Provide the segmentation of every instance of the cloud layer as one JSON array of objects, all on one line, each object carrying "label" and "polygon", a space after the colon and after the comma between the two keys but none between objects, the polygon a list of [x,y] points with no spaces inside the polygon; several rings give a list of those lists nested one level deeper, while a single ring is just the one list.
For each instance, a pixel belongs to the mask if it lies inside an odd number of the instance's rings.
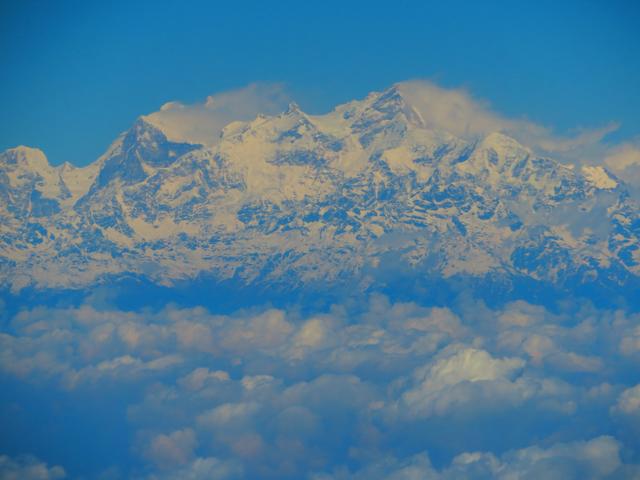
[{"label": "cloud layer", "polygon": [[50,467],[33,456],[22,456],[15,458],[10,457],[6,455],[0,455],[0,479],[5,480],[53,480],[66,478],[67,476],[63,468],[59,466]]},{"label": "cloud layer", "polygon": [[[4,377],[30,385],[44,396],[59,393],[70,396],[127,394],[124,417],[130,433],[125,440],[131,455],[127,465],[114,465],[110,478],[189,479],[232,478],[441,478],[627,478],[640,473],[634,465],[640,453],[640,377],[636,371],[640,353],[639,315],[597,310],[587,304],[566,305],[555,312],[519,301],[494,310],[477,301],[463,300],[450,308],[426,307],[413,303],[393,303],[383,296],[371,295],[365,305],[337,305],[325,310],[303,314],[296,305],[288,309],[263,308],[219,316],[201,308],[167,307],[158,311],[127,312],[84,305],[71,308],[35,308],[15,314],[0,336],[0,371]],[[45,452],[31,452],[53,464],[62,463]],[[5,456],[5,470],[23,468]],[[51,469],[50,479],[65,473]]]}]

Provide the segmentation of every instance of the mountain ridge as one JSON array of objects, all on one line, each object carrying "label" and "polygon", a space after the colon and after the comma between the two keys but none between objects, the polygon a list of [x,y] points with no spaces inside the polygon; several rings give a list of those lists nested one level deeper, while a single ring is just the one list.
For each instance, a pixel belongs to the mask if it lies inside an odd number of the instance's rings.
[{"label": "mountain ridge", "polygon": [[11,149],[0,154],[0,193],[6,201],[0,212],[0,285],[17,291],[29,285],[39,288],[83,288],[119,274],[141,275],[162,286],[208,274],[219,282],[235,279],[246,285],[284,285],[283,289],[350,280],[362,290],[385,283],[382,259],[390,256],[406,267],[409,276],[443,278],[459,276],[521,278],[561,285],[565,282],[625,282],[640,275],[638,248],[639,210],[622,181],[601,166],[577,168],[540,155],[501,131],[466,139],[427,125],[419,110],[409,102],[401,84],[340,106],[326,115],[308,115],[293,103],[281,114],[228,123],[212,146],[180,140],[144,115],[114,141],[105,154],[87,167],[50,166],[40,151]]}]

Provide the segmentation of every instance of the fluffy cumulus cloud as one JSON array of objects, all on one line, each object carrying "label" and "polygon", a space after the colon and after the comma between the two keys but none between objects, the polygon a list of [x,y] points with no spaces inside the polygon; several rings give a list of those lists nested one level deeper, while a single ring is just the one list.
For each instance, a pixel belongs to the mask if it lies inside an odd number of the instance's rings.
[{"label": "fluffy cumulus cloud", "polygon": [[545,448],[534,446],[516,450],[510,450],[499,456],[489,452],[465,452],[458,455],[446,466],[439,470],[434,467],[427,453],[422,453],[400,460],[391,456],[374,462],[362,469],[355,472],[339,469],[330,474],[317,474],[311,477],[315,480],[361,479],[374,480],[382,479],[405,480],[447,480],[477,478],[488,478],[505,480],[516,479],[537,479],[562,480],[570,478],[589,479],[609,478],[613,473],[630,477],[639,473],[636,467],[623,465],[620,456],[621,445],[613,437],[601,436],[590,440],[555,444]]},{"label": "fluffy cumulus cloud", "polygon": [[221,480],[233,478],[243,478],[243,471],[240,464],[229,461],[222,461],[216,458],[207,457],[205,458],[197,458],[190,462],[186,465],[174,470],[162,473],[155,473],[150,475],[149,480]]},{"label": "fluffy cumulus cloud", "polygon": [[627,415],[631,415],[640,417],[640,384],[634,387],[627,389],[622,392],[614,409],[618,412]]},{"label": "fluffy cumulus cloud", "polygon": [[10,457],[6,455],[0,455],[0,479],[5,480],[54,480],[67,478],[65,471],[62,467],[58,466],[49,467],[47,464],[32,456],[22,456],[15,458]]},{"label": "fluffy cumulus cloud", "polygon": [[477,408],[480,402],[494,404],[503,402],[516,404],[532,394],[526,383],[516,380],[519,371],[524,367],[525,363],[522,359],[516,358],[495,359],[486,351],[473,348],[460,348],[451,353],[446,352],[427,366],[419,368],[414,372],[412,384],[402,395],[398,408],[401,413],[411,416],[420,417],[441,414],[466,404]]},{"label": "fluffy cumulus cloud", "polygon": [[[31,453],[59,467],[49,467],[31,457],[0,457],[0,478],[63,478],[64,474],[89,478],[187,479],[278,478],[348,479],[561,478],[633,478],[640,449],[637,440],[640,411],[637,365],[640,355],[637,314],[597,309],[588,304],[564,305],[552,310],[520,301],[491,309],[478,300],[460,299],[448,308],[390,301],[374,294],[363,304],[335,305],[315,311],[266,307],[221,315],[204,309],[169,306],[159,310],[125,311],[86,304],[73,307],[39,307],[17,313],[4,324],[0,338],[0,372],[2,380],[23,386],[0,402],[0,413],[25,411],[25,418],[36,418],[43,404],[31,400],[18,407],[20,390],[54,405],[69,405],[67,414],[79,416],[77,422],[101,422],[95,430],[115,431],[122,444],[118,454],[101,449],[104,462],[93,471],[85,465],[67,463],[34,440]],[[16,423],[11,434],[57,441],[75,436],[38,425]],[[68,447],[81,450],[91,446],[78,442]]]}]

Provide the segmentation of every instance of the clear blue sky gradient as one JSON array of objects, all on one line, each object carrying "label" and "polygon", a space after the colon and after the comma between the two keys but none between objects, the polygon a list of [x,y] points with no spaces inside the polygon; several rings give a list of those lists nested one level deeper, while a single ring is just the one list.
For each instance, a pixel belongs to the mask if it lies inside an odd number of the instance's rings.
[{"label": "clear blue sky gradient", "polygon": [[67,160],[79,165],[89,163],[102,153],[118,133],[128,128],[138,115],[151,112],[168,100],[197,101],[209,94],[246,85],[252,81],[283,82],[304,111],[323,112],[340,103],[408,78],[428,78],[445,87],[467,87],[474,96],[488,100],[494,109],[508,116],[525,117],[563,132],[576,127],[597,127],[614,120],[623,124],[612,140],[632,139],[640,133],[640,2],[615,0],[529,1],[481,1],[303,2],[270,2],[54,1],[0,1],[0,150],[21,144],[42,148],[55,165]]}]

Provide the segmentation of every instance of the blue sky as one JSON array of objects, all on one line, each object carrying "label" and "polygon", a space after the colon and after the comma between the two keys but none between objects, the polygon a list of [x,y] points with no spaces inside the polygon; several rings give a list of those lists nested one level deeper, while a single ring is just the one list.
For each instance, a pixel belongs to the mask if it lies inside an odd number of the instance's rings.
[{"label": "blue sky", "polygon": [[504,115],[527,118],[563,134],[579,127],[596,128],[614,121],[621,124],[611,141],[631,140],[640,134],[640,28],[640,7],[633,1],[499,2],[285,2],[155,2],[13,1],[0,5],[0,67],[4,73],[0,90],[0,146],[2,150],[22,143],[44,149],[54,165],[66,160],[83,165],[99,156],[118,133],[128,128],[138,115],[150,112],[169,100],[200,101],[209,94],[241,87],[252,82],[281,82],[306,112],[323,112],[338,104],[405,79],[425,78],[445,87],[463,87]]}]

